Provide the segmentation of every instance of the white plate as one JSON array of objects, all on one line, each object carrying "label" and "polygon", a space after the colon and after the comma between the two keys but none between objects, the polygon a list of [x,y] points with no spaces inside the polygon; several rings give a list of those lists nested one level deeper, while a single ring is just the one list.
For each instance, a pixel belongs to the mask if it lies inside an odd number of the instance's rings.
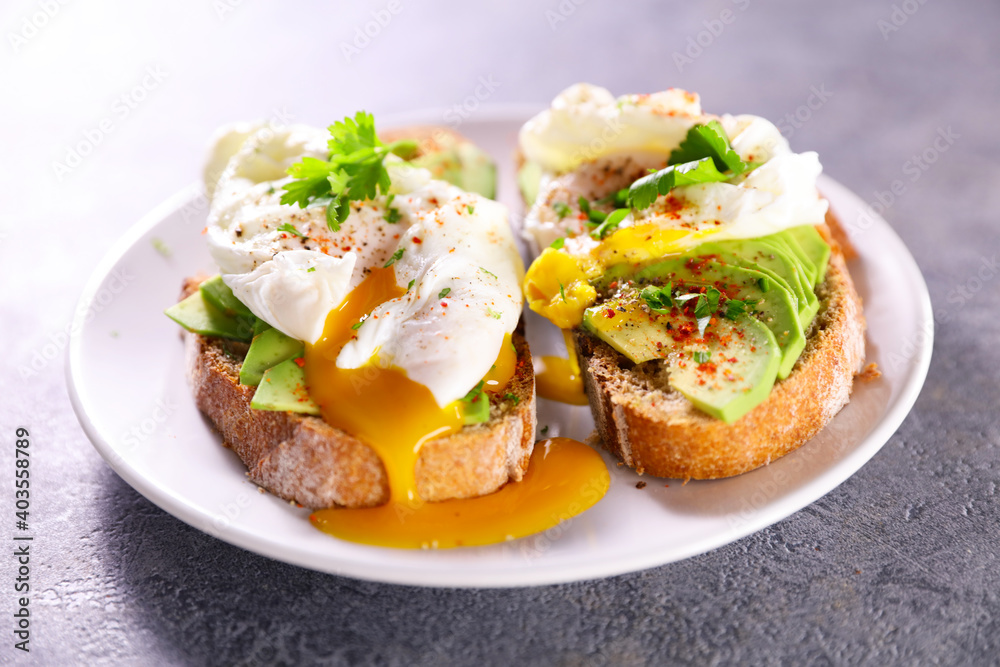
[{"label": "white plate", "polygon": [[[638,476],[607,459],[613,477],[609,493],[593,509],[543,534],[495,546],[433,551],[392,550],[338,541],[312,528],[306,511],[262,492],[246,480],[243,466],[196,410],[182,373],[182,349],[177,326],[161,313],[177,299],[182,277],[213,268],[200,232],[205,224],[206,202],[195,185],[177,194],[137,223],[103,259],[83,293],[69,345],[68,383],[74,408],[88,436],[113,469],[140,493],[174,516],[221,539],[260,554],[321,571],[370,580],[425,586],[514,586],[548,584],[608,576],[669,563],[724,545],[773,523],[815,501],[852,475],[883,446],[909,412],[925,379],[932,348],[932,313],[925,282],[902,241],[880,217],[863,218],[864,203],[830,178],[819,183],[858,246],[860,257],[850,267],[866,306],[869,360],[878,363],[883,375],[878,381],[856,383],[851,402],[813,442],[765,468],[732,479],[687,483],[646,477],[647,487],[637,490]],[[479,112],[459,129],[501,160],[503,196],[513,210],[518,210],[510,157],[518,128],[534,109],[505,107]],[[585,439],[594,428],[588,410],[540,401],[539,422],[555,434]],[[396,123],[441,122],[441,113],[411,116]],[[532,325],[533,347],[546,348],[548,333]],[[172,252],[165,258],[154,246],[161,243]]]}]

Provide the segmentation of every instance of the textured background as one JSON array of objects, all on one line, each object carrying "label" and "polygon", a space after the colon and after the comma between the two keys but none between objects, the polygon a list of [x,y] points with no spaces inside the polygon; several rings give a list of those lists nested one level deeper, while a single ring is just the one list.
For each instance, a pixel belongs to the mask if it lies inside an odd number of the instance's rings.
[{"label": "textured background", "polygon": [[[1000,4],[934,0],[811,2],[745,0],[689,3],[507,2],[482,11],[465,2],[401,3],[401,11],[357,54],[341,49],[384,3],[268,3],[258,0],[146,3],[37,1],[4,3],[0,13],[0,88],[3,92],[0,229],[0,430],[6,443],[18,423],[32,428],[35,534],[32,654],[12,650],[7,622],[0,622],[0,662],[55,664],[485,663],[634,664],[649,662],[812,664],[834,663],[993,662],[1000,651],[997,476],[1000,334],[996,272],[983,269],[999,252],[1000,136],[995,127],[1000,101]],[[498,84],[486,102],[546,102],[568,83],[587,79],[621,93],[680,86],[700,92],[707,110],[755,113],[783,121],[795,149],[819,151],[827,172],[873,203],[899,179],[905,187],[883,214],[909,246],[927,278],[935,308],[949,320],[939,326],[928,380],[912,414],[874,460],[828,496],[769,529],[713,552],[677,564],[597,582],[507,591],[424,590],[358,582],[322,575],[253,555],[200,533],[154,507],[109,470],[81,432],[67,400],[62,353],[25,379],[16,371],[47,345],[64,348],[64,333],[83,282],[112,242],[150,208],[196,178],[206,137],[222,122],[285,113],[302,122],[324,124],[362,105],[377,114],[460,104],[476,87],[481,76]],[[113,128],[81,163],[60,179],[53,165],[107,117]],[[132,109],[119,98],[143,81],[147,68],[162,72]],[[943,151],[932,148],[936,135],[949,131],[958,137]],[[13,560],[1,559],[0,582],[12,581]],[[0,617],[13,612],[12,593],[0,595]],[[910,157],[926,153],[934,162],[914,171]],[[13,465],[9,443],[0,454],[3,470]],[[9,492],[2,492],[3,517],[13,512]]]}]

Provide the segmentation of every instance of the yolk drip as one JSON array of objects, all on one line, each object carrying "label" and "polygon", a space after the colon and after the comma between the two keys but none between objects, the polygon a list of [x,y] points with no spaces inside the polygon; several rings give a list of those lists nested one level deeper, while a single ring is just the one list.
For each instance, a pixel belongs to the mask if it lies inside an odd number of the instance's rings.
[{"label": "yolk drip", "polygon": [[537,442],[527,470],[521,482],[507,484],[495,493],[472,499],[425,503],[416,508],[392,504],[357,510],[318,510],[310,519],[321,530],[350,541],[401,548],[445,548],[491,544],[542,532],[588,509],[604,496],[610,485],[610,476],[602,457],[588,445],[566,438],[555,438]]},{"label": "yolk drip", "polygon": [[397,285],[394,270],[376,268],[348,296],[341,305],[328,316],[323,335],[315,345],[307,346],[304,368],[308,390],[327,423],[355,436],[370,445],[381,458],[390,482],[391,500],[402,501],[416,499],[414,469],[418,451],[424,441],[456,431],[463,425],[460,409],[455,403],[440,409],[428,388],[408,378],[403,370],[394,367],[382,368],[375,362],[356,369],[337,369],[336,359],[342,347],[356,335],[352,327],[381,303],[405,294],[405,290]]},{"label": "yolk drip", "polygon": [[[585,444],[560,438],[537,444],[523,481],[508,484],[495,493],[477,498],[428,503],[420,498],[416,487],[415,468],[422,443],[459,430],[464,425],[460,400],[440,408],[428,388],[412,380],[399,367],[380,368],[374,361],[359,369],[338,369],[335,361],[343,346],[356,336],[354,326],[378,305],[406,293],[396,282],[394,269],[374,269],[327,318],[323,335],[317,343],[306,347],[304,369],[309,393],[328,423],[361,439],[379,454],[389,479],[390,501],[383,506],[361,509],[329,509],[316,511],[310,518],[317,528],[342,539],[368,544],[405,548],[438,548],[495,543],[543,531],[589,508],[605,494],[611,480],[602,458]],[[503,392],[516,370],[518,356],[508,335],[491,370],[484,378],[483,388],[490,393]]]},{"label": "yolk drip", "polygon": [[541,360],[544,367],[542,371],[536,375],[536,388],[538,395],[548,399],[575,405],[587,405],[588,401],[584,392],[582,378],[571,331],[564,329],[563,334],[567,350],[567,358],[555,356],[543,356]]}]

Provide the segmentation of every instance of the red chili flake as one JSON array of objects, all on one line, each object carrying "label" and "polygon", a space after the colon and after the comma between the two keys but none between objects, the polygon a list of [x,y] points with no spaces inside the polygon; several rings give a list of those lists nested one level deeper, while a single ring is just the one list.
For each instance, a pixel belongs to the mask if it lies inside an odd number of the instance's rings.
[{"label": "red chili flake", "polygon": [[448,307],[448,303],[444,301],[441,301],[440,304],[443,307]]},{"label": "red chili flake", "polygon": [[610,318],[614,318],[616,314],[615,310],[611,308],[607,308],[605,312],[606,317],[610,319]]},{"label": "red chili flake", "polygon": [[418,237],[413,237],[412,241],[417,244],[421,244],[423,240]]},{"label": "red chili flake", "polygon": [[305,361],[303,357],[299,357],[295,359],[296,366],[297,365],[301,368],[303,368],[305,364]]}]

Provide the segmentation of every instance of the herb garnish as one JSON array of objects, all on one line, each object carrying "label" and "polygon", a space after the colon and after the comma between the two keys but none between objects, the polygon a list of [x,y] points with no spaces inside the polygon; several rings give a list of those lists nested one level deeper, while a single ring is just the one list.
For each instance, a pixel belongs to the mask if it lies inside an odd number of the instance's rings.
[{"label": "herb garnish", "polygon": [[445,288],[440,291],[438,295],[438,299],[443,299],[450,293],[451,289],[452,288]]},{"label": "herb garnish", "polygon": [[383,268],[388,268],[391,266],[402,257],[404,252],[405,248],[401,247],[396,250],[386,263],[385,263]]},{"label": "herb garnish", "polygon": [[463,420],[465,424],[483,423],[489,420],[490,403],[487,396],[483,390],[484,381],[480,381],[477,385],[466,394],[463,398],[458,399],[464,403],[462,411]]},{"label": "herb garnish", "polygon": [[304,240],[308,240],[310,238],[302,233],[289,223],[286,222],[281,225],[277,227],[277,231],[284,232],[291,234]]},{"label": "herb garnish", "polygon": [[284,186],[281,203],[287,205],[298,204],[302,209],[311,204],[325,204],[327,223],[331,230],[337,231],[349,214],[350,202],[375,198],[379,192],[387,195],[391,182],[383,160],[391,153],[406,159],[416,154],[417,146],[416,141],[404,140],[384,144],[377,138],[373,115],[360,110],[353,118],[348,117],[330,126],[329,160],[306,157],[291,166],[287,173],[296,179]]},{"label": "herb garnish", "polygon": [[652,311],[661,314],[668,314],[672,308],[676,305],[672,296],[673,287],[672,282],[662,287],[650,286],[645,287],[640,293],[640,297],[644,300]]},{"label": "herb garnish", "polygon": [[560,221],[571,213],[571,209],[566,203],[562,202],[555,202],[553,205],[553,209],[557,216]]}]

